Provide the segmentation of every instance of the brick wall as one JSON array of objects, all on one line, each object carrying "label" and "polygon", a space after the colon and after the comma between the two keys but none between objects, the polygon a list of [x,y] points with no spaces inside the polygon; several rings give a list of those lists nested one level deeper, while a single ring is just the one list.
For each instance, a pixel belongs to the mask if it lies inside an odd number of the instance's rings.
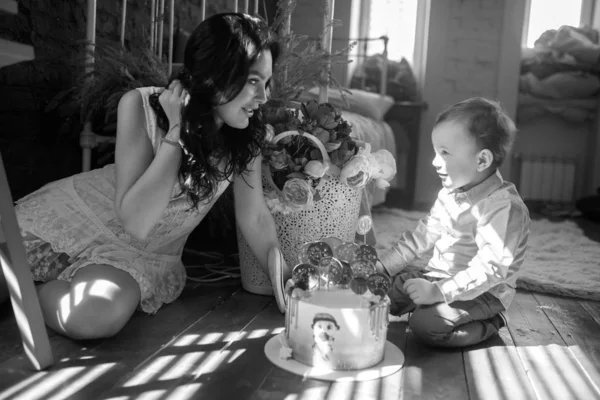
[{"label": "brick wall", "polygon": [[444,83],[439,94],[447,98],[448,103],[477,95],[496,97],[497,91],[496,83],[498,73],[497,69],[500,53],[504,5],[504,0],[453,0],[451,3],[448,28],[446,34],[446,46],[443,63],[444,71],[442,78]]}]

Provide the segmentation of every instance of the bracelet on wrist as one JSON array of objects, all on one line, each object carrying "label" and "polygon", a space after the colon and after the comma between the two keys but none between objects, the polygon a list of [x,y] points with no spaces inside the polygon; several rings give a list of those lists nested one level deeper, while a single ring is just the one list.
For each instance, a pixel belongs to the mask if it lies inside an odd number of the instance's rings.
[{"label": "bracelet on wrist", "polygon": [[179,128],[180,127],[180,123],[178,123],[174,124],[175,125],[169,127],[169,129],[167,133],[171,131],[176,128]]},{"label": "bracelet on wrist", "polygon": [[166,143],[173,146],[177,147],[181,147],[180,143],[176,141],[170,140],[163,137],[163,138],[160,139],[161,143]]}]

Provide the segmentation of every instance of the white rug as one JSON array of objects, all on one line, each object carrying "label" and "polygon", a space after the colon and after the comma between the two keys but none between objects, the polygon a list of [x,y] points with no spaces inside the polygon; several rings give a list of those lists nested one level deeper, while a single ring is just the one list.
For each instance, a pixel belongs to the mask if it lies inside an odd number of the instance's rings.
[{"label": "white rug", "polygon": [[[537,292],[587,299],[600,300],[600,243],[587,238],[575,222],[569,220],[554,222],[544,219],[532,221],[528,252],[525,260],[521,268],[519,278],[517,282],[518,287]],[[373,218],[377,239],[377,247],[389,247],[406,229],[412,229],[425,213],[386,208],[373,210]]]}]

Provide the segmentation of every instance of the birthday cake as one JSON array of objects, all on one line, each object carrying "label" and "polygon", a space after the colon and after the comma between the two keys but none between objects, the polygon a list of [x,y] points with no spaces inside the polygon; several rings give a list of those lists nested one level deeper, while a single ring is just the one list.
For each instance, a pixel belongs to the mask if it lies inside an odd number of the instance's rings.
[{"label": "birthday cake", "polygon": [[303,245],[299,252],[299,263],[294,267],[288,291],[288,306],[285,323],[285,335],[280,354],[282,358],[290,357],[299,362],[310,366],[336,370],[361,370],[378,364],[383,360],[386,341],[390,300],[387,296],[391,281],[387,275],[376,272],[375,265],[378,256],[372,246],[346,242],[332,237]]}]

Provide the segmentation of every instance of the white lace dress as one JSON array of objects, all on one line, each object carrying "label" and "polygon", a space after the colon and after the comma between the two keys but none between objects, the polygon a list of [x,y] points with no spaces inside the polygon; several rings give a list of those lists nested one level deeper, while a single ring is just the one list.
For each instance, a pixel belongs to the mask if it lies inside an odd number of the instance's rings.
[{"label": "white lace dress", "polygon": [[[199,205],[198,210],[189,211],[189,204],[186,197],[180,196],[179,184],[175,184],[170,202],[161,218],[145,240],[137,240],[125,231],[113,208],[115,189],[115,165],[111,165],[50,183],[18,201],[16,209],[34,279],[43,282],[54,279],[70,280],[78,269],[91,264],[107,264],[128,272],[139,284],[141,291],[140,309],[148,313],[155,313],[163,303],[170,303],[179,296],[185,285],[186,273],[181,260],[184,245],[190,233],[200,222],[229,184],[227,180],[221,183],[214,198]],[[149,96],[161,88],[138,88],[143,95],[147,129],[155,154],[161,144],[160,139],[166,133],[157,127],[155,114],[148,103]]]}]

